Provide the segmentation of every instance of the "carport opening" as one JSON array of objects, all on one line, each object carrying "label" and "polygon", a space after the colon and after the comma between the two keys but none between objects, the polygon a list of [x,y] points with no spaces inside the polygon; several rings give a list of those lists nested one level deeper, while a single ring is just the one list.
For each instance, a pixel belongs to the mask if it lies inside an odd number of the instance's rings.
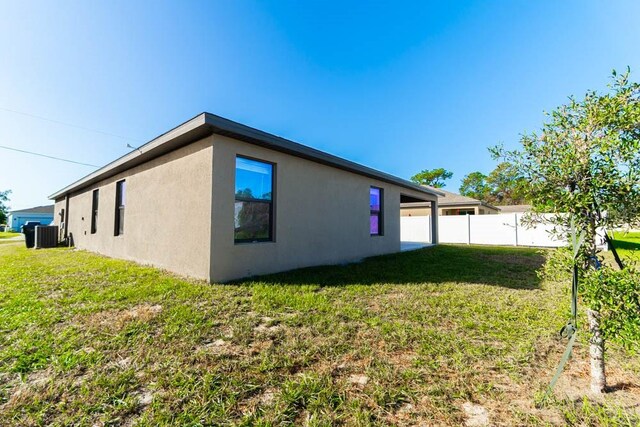
[{"label": "carport opening", "polygon": [[427,202],[428,204],[428,201],[414,197],[402,194],[401,195],[400,203],[402,204],[405,203],[412,203]]},{"label": "carport opening", "polygon": [[428,246],[438,241],[436,235],[434,240],[434,234],[438,231],[433,227],[437,225],[437,218],[432,217],[435,210],[435,202],[408,195],[401,194],[400,200],[401,244],[402,251],[417,249]]},{"label": "carport opening", "polygon": [[411,196],[401,194],[400,205],[401,216],[427,216],[432,214],[432,202],[427,200],[421,199]]}]

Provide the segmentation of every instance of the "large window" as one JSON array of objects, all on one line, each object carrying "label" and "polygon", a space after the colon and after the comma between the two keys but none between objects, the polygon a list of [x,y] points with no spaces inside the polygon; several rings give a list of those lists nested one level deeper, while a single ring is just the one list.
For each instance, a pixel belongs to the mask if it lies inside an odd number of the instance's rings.
[{"label": "large window", "polygon": [[124,225],[125,203],[125,198],[126,190],[125,181],[123,180],[116,183],[116,192],[115,215],[115,231],[114,233],[116,236],[124,234]]},{"label": "large window", "polygon": [[269,163],[238,156],[236,160],[235,193],[235,214],[234,219],[235,225],[234,238],[237,243],[248,242],[273,241],[273,173],[274,165]]},{"label": "large window", "polygon": [[375,187],[370,187],[370,236],[379,236],[383,235],[383,189]]},{"label": "large window", "polygon": [[92,194],[92,202],[91,225],[91,234],[95,234],[97,231],[98,208],[99,200],[99,190],[95,189]]}]

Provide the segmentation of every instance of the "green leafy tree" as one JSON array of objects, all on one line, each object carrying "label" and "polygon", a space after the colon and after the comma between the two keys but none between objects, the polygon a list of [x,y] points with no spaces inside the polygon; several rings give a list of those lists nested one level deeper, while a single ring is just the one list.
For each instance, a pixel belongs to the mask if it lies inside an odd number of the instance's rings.
[{"label": "green leafy tree", "polygon": [[614,341],[635,353],[640,353],[640,273],[634,265],[621,270],[615,270],[610,267],[604,267],[597,271],[590,271],[586,276],[582,284],[584,301],[594,310],[600,314],[600,329],[604,339]]},{"label": "green leafy tree", "polygon": [[487,183],[487,175],[477,171],[466,175],[463,179],[459,190],[462,195],[484,201],[488,200],[490,193],[490,188]]},{"label": "green leafy tree", "polygon": [[517,169],[511,164],[507,162],[502,162],[487,176],[486,183],[489,189],[490,196],[488,198],[489,201],[498,205],[514,205],[526,203],[526,189],[527,181],[520,176]]},{"label": "green leafy tree", "polygon": [[445,186],[445,181],[449,179],[453,176],[453,173],[442,168],[436,168],[438,169],[426,170],[426,169],[414,175],[410,179],[415,183],[422,185],[426,185],[438,188],[441,188]]},{"label": "green leafy tree", "polygon": [[527,184],[526,180],[519,176],[518,172],[510,163],[502,162],[487,176],[480,172],[473,172],[465,176],[461,184],[459,191],[463,195],[499,205],[507,205],[522,204],[526,203],[526,193],[525,188]]},{"label": "green leafy tree", "polygon": [[7,220],[9,207],[7,203],[9,200],[9,195],[11,194],[11,190],[7,190],[5,191],[0,191],[0,224],[5,224]]},{"label": "green leafy tree", "polygon": [[[494,157],[510,162],[519,177],[529,182],[524,191],[535,212],[563,213],[569,215],[556,215],[550,220],[558,230],[567,230],[572,219],[578,229],[584,231],[585,237],[580,253],[581,276],[585,278],[592,274],[589,266],[596,256],[596,230],[600,227],[610,228],[637,224],[640,217],[640,85],[630,81],[628,69],[622,76],[614,72],[609,88],[604,94],[589,90],[581,101],[571,97],[568,103],[551,112],[540,133],[525,134],[521,138],[521,149],[510,151],[498,146],[492,149]],[[585,299],[590,333],[591,390],[599,394],[606,388],[605,363],[605,341],[601,327],[602,313],[623,310],[613,299],[600,299],[609,279],[601,276],[601,280],[590,279],[593,288]],[[627,284],[621,284],[617,289],[628,289]]]}]

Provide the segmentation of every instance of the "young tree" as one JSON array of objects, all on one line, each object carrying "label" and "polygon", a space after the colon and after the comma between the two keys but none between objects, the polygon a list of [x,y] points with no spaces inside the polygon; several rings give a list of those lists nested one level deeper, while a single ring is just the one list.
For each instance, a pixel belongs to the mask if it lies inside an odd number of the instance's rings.
[{"label": "young tree", "polygon": [[7,203],[9,200],[9,195],[11,194],[11,190],[7,190],[5,191],[0,191],[0,224],[5,224],[7,220],[9,207]]},{"label": "young tree", "polygon": [[486,183],[487,176],[480,172],[476,171],[466,175],[463,179],[459,190],[461,195],[462,195],[484,201],[488,200],[490,193],[490,188]]},{"label": "young tree", "polygon": [[[585,231],[585,238],[580,253],[582,275],[586,277],[596,255],[596,230],[600,227],[611,228],[637,223],[640,216],[640,84],[629,81],[629,70],[618,77],[615,71],[607,93],[587,92],[583,100],[569,99],[569,103],[548,114],[548,121],[542,125],[542,132],[522,135],[520,150],[508,151],[499,146],[492,149],[494,156],[510,162],[520,177],[529,183],[525,188],[527,198],[533,205],[534,212],[548,212],[568,214],[554,216],[553,223],[567,230],[572,217],[578,229]],[[605,390],[606,382],[604,358],[605,344],[600,325],[600,311],[606,304],[608,309],[616,310],[614,302],[601,301],[596,305],[592,298],[586,298],[590,334],[591,390],[599,394]]]},{"label": "young tree", "polygon": [[442,168],[436,168],[438,169],[426,170],[426,169],[414,175],[410,179],[415,183],[422,185],[426,185],[438,188],[441,188],[445,186],[445,180],[450,179],[453,175],[453,173]]}]

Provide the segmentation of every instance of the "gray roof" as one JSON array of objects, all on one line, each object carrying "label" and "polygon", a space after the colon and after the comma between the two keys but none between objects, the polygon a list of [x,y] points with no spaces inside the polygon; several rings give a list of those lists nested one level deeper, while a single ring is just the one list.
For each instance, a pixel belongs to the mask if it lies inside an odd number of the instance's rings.
[{"label": "gray roof", "polygon": [[[437,190],[443,194],[438,196],[438,203],[439,207],[460,206],[483,206],[500,211],[501,208],[492,205],[483,201],[451,192],[438,188]],[[400,207],[415,207],[428,206],[423,202],[416,202],[412,203],[402,203]]]},{"label": "gray roof", "polygon": [[502,213],[516,213],[527,212],[531,210],[532,206],[530,205],[507,205],[503,206],[499,206],[499,210],[500,209]]},{"label": "gray roof", "polygon": [[440,189],[444,193],[444,197],[439,198],[439,205],[448,204],[479,204],[484,203],[477,199],[465,196],[455,193]]},{"label": "gray roof", "polygon": [[443,194],[440,190],[421,186],[411,182],[306,146],[209,113],[205,112],[154,139],[147,143],[66,187],[50,195],[49,199],[56,199],[81,189],[164,154],[212,134],[218,134],[228,136],[242,141],[289,154],[319,163],[345,170],[426,194],[439,196]]},{"label": "gray roof", "polygon": [[54,205],[46,205],[44,206],[39,206],[31,208],[18,210],[10,211],[11,214],[22,214],[26,213],[43,214],[49,214],[53,215],[54,213]]}]

